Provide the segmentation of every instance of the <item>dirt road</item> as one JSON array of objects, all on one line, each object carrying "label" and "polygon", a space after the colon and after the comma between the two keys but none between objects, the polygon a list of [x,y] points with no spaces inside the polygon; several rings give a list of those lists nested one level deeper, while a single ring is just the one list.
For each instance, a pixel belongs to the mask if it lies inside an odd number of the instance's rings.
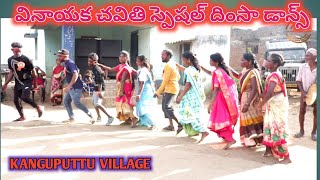
[{"label": "dirt road", "polygon": [[[63,107],[53,107],[47,104],[42,119],[35,117],[36,112],[25,104],[28,121],[20,123],[9,122],[18,116],[11,103],[1,104],[1,179],[56,179],[86,179],[157,179],[240,179],[255,178],[259,179],[302,178],[310,180],[316,179],[316,143],[311,140],[310,136],[312,125],[312,112],[309,108],[306,119],[306,136],[300,139],[295,139],[291,136],[299,130],[298,123],[299,101],[298,96],[290,98],[290,107],[289,126],[290,132],[289,149],[293,163],[287,165],[279,164],[272,158],[261,157],[265,147],[245,148],[239,142],[229,150],[222,150],[224,143],[212,132],[202,144],[195,144],[199,137],[188,138],[183,132],[176,137],[174,132],[164,132],[160,130],[169,123],[164,119],[160,106],[154,108],[155,117],[159,117],[156,121],[159,128],[153,131],[149,131],[142,127],[134,128],[127,126],[119,125],[118,120],[110,126],[104,126],[105,122],[92,125],[88,123],[88,118],[81,112],[76,109],[77,119],[77,124],[67,125],[59,123],[68,117]],[[153,157],[153,170],[144,172],[115,172],[94,170],[94,172],[89,171],[81,172],[16,172],[8,171],[8,156],[16,156],[18,155],[62,155],[67,156],[71,155],[96,156],[118,155],[122,156],[149,155]],[[208,119],[208,114],[203,110],[203,119]],[[115,113],[115,109],[109,109],[110,113]],[[234,138],[239,139],[238,131]]]}]

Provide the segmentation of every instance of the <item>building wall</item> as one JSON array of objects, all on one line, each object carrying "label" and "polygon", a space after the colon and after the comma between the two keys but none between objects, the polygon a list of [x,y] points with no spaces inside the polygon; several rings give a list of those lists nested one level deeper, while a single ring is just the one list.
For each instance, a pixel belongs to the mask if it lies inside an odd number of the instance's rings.
[{"label": "building wall", "polygon": [[210,69],[211,69],[210,64],[210,55],[214,53],[221,53],[224,58],[225,63],[229,63],[230,44],[228,35],[206,35],[202,36],[199,36],[195,38],[197,39],[193,41],[191,45],[191,51],[196,54],[197,59],[198,59],[200,64]]},{"label": "building wall", "polygon": [[[58,29],[50,30],[45,30],[44,37],[45,35],[45,69],[47,76],[47,77],[51,77],[53,68],[56,64],[56,60],[57,56],[53,54],[57,53],[58,50],[61,49],[61,42],[62,44],[61,37],[61,28],[56,28]],[[41,46],[40,43],[39,46]]]},{"label": "building wall", "polygon": [[155,79],[162,79],[163,64],[164,65],[161,61],[161,54],[162,50],[166,48],[170,48],[174,53],[173,60],[181,64],[180,57],[181,53],[179,47],[181,42],[186,41],[192,41],[191,46],[191,51],[195,53],[201,64],[209,69],[213,69],[209,65],[210,55],[214,53],[219,52],[223,55],[226,63],[229,64],[230,52],[230,27],[220,27],[204,25],[193,28],[185,28],[178,32],[162,32],[155,28],[151,29],[150,37],[151,41],[150,46],[151,55],[152,59],[151,60],[155,67],[154,70]]},{"label": "building wall", "polygon": [[[248,30],[242,29],[233,29],[231,30],[230,59],[230,65],[235,69],[239,71],[243,68],[240,67],[240,59],[242,58],[242,54],[246,52],[247,48],[254,44],[258,46],[258,52],[254,53],[259,64],[261,65],[265,57],[264,57],[266,49],[265,45],[266,41],[274,39],[287,39],[286,32],[286,26],[268,26],[266,27],[262,27],[254,31],[249,29]],[[310,39],[306,43],[308,48],[317,48],[317,42],[316,31],[312,31]]]},{"label": "building wall", "polygon": [[151,60],[150,53],[150,45],[151,41],[150,36],[150,28],[144,28],[146,29],[142,29],[138,31],[138,54],[140,55],[142,54],[146,56],[148,60],[149,64]]},{"label": "building wall", "polygon": [[[139,29],[139,27],[133,27],[129,26],[121,27],[114,27],[94,26],[83,26],[79,27],[76,27],[75,31],[76,33],[75,39],[81,38],[81,36],[95,36],[104,39],[109,40],[113,39],[118,40],[122,40],[122,49],[127,51],[130,52],[131,40],[131,32],[135,31]],[[46,67],[47,77],[51,77],[53,67],[55,66],[55,62],[56,56],[53,54],[57,52],[57,50],[61,49],[61,28],[56,28],[58,29],[45,30],[45,51]]]}]

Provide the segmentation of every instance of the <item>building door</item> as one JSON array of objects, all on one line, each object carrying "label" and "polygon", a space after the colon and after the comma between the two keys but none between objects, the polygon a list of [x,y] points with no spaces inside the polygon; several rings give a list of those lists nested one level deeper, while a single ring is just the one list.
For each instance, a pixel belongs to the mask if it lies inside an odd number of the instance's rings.
[{"label": "building door", "polygon": [[[83,77],[85,73],[85,72],[88,68],[87,60],[88,54],[94,52],[98,54],[99,58],[99,63],[103,64],[110,67],[114,67],[119,64],[119,59],[118,59],[120,51],[122,50],[122,41],[120,40],[96,40],[96,38],[92,38],[90,39],[76,39],[75,48],[75,62],[79,69],[80,69],[80,73]],[[115,77],[115,73],[108,73],[108,77],[112,79],[116,78]]]},{"label": "building door", "polygon": [[131,48],[130,57],[131,55],[130,60],[131,66],[136,69],[137,69],[136,60],[137,55],[138,57],[138,31],[135,31],[131,33]]}]

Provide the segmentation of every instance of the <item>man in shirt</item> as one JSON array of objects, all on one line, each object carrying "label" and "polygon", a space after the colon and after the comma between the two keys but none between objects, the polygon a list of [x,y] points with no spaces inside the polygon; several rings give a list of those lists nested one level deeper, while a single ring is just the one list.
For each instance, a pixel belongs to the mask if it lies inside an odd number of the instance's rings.
[{"label": "man in shirt", "polygon": [[[92,100],[96,111],[98,116],[97,121],[101,121],[101,119],[100,110],[104,112],[108,117],[108,120],[106,125],[108,126],[113,122],[114,118],[107,113],[106,109],[102,104],[104,94],[105,90],[104,76],[104,72],[97,64],[99,58],[97,54],[95,53],[90,53],[88,56],[88,65],[91,69],[92,68],[94,83],[94,90]],[[91,122],[94,123],[94,122],[95,121]]]},{"label": "man in shirt", "polygon": [[[21,44],[17,42],[13,42],[11,45],[12,49],[11,49],[14,55],[9,58],[8,60],[8,64],[10,71],[8,78],[5,83],[2,87],[2,91],[6,91],[7,86],[10,81],[11,81],[13,77],[15,78],[14,95],[14,103],[16,108],[19,113],[20,117],[13,121],[24,121],[25,117],[23,111],[23,107],[21,103],[21,100],[29,104],[34,108],[36,108],[36,109],[38,113],[38,117],[41,117],[43,112],[37,104],[30,97],[31,92],[33,83],[33,79],[36,78],[36,74],[32,63],[29,58],[21,53],[22,44],[21,46]],[[34,87],[34,89],[37,90],[37,85],[35,82]]]},{"label": "man in shirt", "polygon": [[[311,85],[316,83],[317,73],[317,50],[312,48],[308,49],[305,56],[306,62],[306,63],[302,65],[299,69],[299,71],[296,79],[298,86],[298,87],[301,92],[300,109],[299,116],[300,132],[299,132],[293,136],[296,138],[300,138],[305,135],[304,134],[304,125],[306,110],[306,106],[307,106],[305,101],[306,99],[306,95]],[[316,101],[313,106],[313,113],[314,117],[313,124],[313,129],[311,133],[311,136],[312,140],[316,141],[317,139],[317,114]]]},{"label": "man in shirt", "polygon": [[79,77],[79,74],[78,69],[76,65],[73,61],[69,59],[69,51],[65,49],[63,49],[58,51],[58,58],[62,63],[63,61],[66,72],[66,80],[68,85],[64,88],[64,93],[65,93],[63,102],[69,116],[69,120],[62,122],[70,123],[74,122],[74,114],[72,109],[71,102],[73,101],[75,106],[87,114],[90,118],[90,122],[94,121],[93,117],[92,116],[87,107],[80,102],[80,101],[82,94],[83,84]]},{"label": "man in shirt", "polygon": [[166,63],[164,68],[163,75],[163,80],[159,88],[156,92],[154,96],[155,97],[157,97],[164,92],[163,96],[162,105],[162,109],[166,118],[170,119],[169,120],[170,125],[164,128],[164,130],[173,131],[175,130],[173,125],[173,121],[171,120],[175,120],[178,125],[178,127],[177,134],[181,132],[183,128],[174,114],[174,110],[172,106],[172,102],[176,99],[177,94],[179,93],[179,85],[180,75],[176,66],[176,63],[170,58],[174,55],[173,54],[171,50],[167,49],[162,51],[162,62]]}]

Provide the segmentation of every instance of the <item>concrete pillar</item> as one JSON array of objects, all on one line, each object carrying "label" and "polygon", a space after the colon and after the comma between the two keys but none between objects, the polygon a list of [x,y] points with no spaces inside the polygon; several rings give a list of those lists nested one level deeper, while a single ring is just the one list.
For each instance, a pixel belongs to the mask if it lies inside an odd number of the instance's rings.
[{"label": "concrete pillar", "polygon": [[75,60],[75,27],[73,26],[62,26],[62,48],[68,50],[70,54],[69,56],[71,60]]}]

